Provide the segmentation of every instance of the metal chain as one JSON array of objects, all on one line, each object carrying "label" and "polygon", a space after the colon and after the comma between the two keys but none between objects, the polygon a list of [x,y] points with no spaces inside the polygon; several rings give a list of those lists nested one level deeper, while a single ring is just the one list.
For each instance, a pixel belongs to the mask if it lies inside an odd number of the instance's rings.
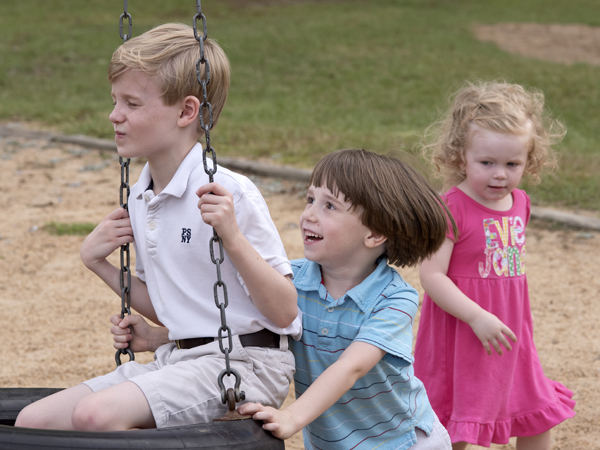
[{"label": "metal chain", "polygon": [[[131,272],[130,269],[130,253],[129,242],[120,247],[120,283],[121,305],[121,319],[131,314],[130,301]],[[119,161],[121,169],[121,178],[119,198],[120,206],[128,211],[128,206],[127,202],[130,194],[129,175],[130,158],[124,159],[119,155]],[[124,0],[124,12],[120,15],[119,22],[119,33],[124,43],[131,37],[132,31],[132,17],[127,11],[127,0]],[[134,355],[130,348],[116,350],[115,359],[117,367],[121,365],[121,355],[127,354],[130,362],[134,360]],[[128,33],[123,35],[123,20],[126,17],[128,21]]]},{"label": "metal chain", "polygon": [[[233,338],[231,330],[227,323],[225,310],[228,305],[227,287],[221,276],[221,265],[224,260],[224,254],[223,243],[213,227],[213,235],[209,242],[211,260],[216,267],[217,279],[213,287],[215,304],[220,311],[221,325],[218,331],[218,338],[220,350],[224,354],[226,367],[218,376],[218,383],[221,390],[222,403],[229,403],[229,410],[235,409],[235,402],[239,402],[245,399],[245,392],[240,390],[241,378],[238,372],[231,368],[229,356],[233,348]],[[207,30],[206,19],[201,10],[201,0],[196,0],[196,14],[193,18],[193,25],[194,35],[199,44],[199,50],[200,56],[196,64],[196,78],[202,89],[202,101],[199,112],[199,118],[201,127],[204,131],[206,143],[203,153],[203,159],[204,169],[209,178],[211,184],[214,180],[214,175],[217,170],[217,162],[215,150],[210,146],[210,131],[213,126],[213,116],[212,107],[208,100],[207,86],[210,82],[210,66],[208,61],[205,57],[204,42],[207,38]],[[235,380],[233,394],[225,388],[223,380],[225,375],[230,376],[234,374]],[[202,23],[202,35],[199,35],[197,23],[199,18]],[[208,167],[207,155],[210,154],[212,162],[212,168]],[[215,258],[215,244],[217,244],[219,257]],[[204,80],[201,75],[201,65],[204,65]],[[219,299],[219,290],[222,290],[223,302]],[[204,112],[208,114],[208,123],[205,123]],[[227,338],[227,347],[224,347],[223,340]]]}]

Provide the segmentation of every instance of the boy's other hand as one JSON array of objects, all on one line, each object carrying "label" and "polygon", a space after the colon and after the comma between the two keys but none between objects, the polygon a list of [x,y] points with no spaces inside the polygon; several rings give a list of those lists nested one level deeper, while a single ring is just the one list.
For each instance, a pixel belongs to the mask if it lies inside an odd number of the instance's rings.
[{"label": "boy's other hand", "polygon": [[236,219],[232,193],[219,184],[214,182],[200,187],[196,192],[199,198],[198,207],[205,223],[215,228],[220,238],[225,242],[231,242],[239,231]]},{"label": "boy's other hand", "polygon": [[238,413],[245,415],[252,415],[253,419],[263,421],[263,429],[270,431],[276,437],[280,439],[287,439],[299,431],[296,426],[292,416],[290,412],[286,410],[280,410],[257,403],[247,403],[242,405],[238,409]]},{"label": "boy's other hand", "polygon": [[128,213],[124,208],[119,207],[104,218],[92,232],[87,237],[82,245],[80,252],[81,258],[87,268],[91,268],[95,265],[102,263],[111,253],[122,245],[134,242],[133,233]]},{"label": "boy's other hand", "polygon": [[151,327],[141,315],[126,315],[122,320],[119,314],[114,314],[110,319],[112,325],[110,330],[113,335],[113,347],[119,349],[130,348],[133,353],[139,352],[154,351],[166,341],[162,340],[159,334],[163,334],[159,327]]}]

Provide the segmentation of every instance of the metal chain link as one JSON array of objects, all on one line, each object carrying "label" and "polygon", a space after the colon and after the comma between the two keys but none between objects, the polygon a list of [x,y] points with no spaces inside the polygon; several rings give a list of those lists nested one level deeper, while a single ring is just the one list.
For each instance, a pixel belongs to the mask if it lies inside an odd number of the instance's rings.
[{"label": "metal chain link", "polygon": [[[231,368],[229,356],[233,348],[233,336],[230,328],[227,324],[225,309],[228,305],[227,287],[221,276],[221,264],[224,260],[224,254],[223,243],[213,227],[213,235],[209,242],[211,260],[216,267],[217,279],[213,287],[215,303],[220,312],[221,320],[221,325],[218,331],[218,338],[220,350],[224,354],[226,367],[218,376],[218,383],[221,390],[222,403],[229,403],[229,410],[235,409],[235,402],[239,402],[245,399],[245,392],[240,390],[241,378],[238,372]],[[200,56],[196,64],[196,78],[202,89],[202,102],[200,106],[199,117],[201,127],[204,131],[206,143],[203,153],[203,159],[204,169],[209,178],[211,184],[214,180],[214,175],[217,170],[217,160],[215,151],[210,144],[210,131],[213,126],[213,118],[212,105],[208,102],[207,86],[210,82],[210,66],[208,61],[205,57],[204,42],[207,38],[207,30],[206,19],[201,10],[201,0],[196,0],[196,14],[193,18],[193,25],[194,35],[199,44],[199,50]],[[232,373],[235,378],[233,396],[225,387],[223,380],[226,375],[231,377]],[[197,22],[199,18],[202,23],[202,35],[199,35]],[[210,154],[212,162],[212,168],[208,167],[207,155]],[[217,245],[219,258],[215,258],[215,244]],[[204,112],[208,114],[208,123],[205,123]],[[223,302],[220,301],[219,290],[222,290]],[[201,65],[204,65],[204,79],[202,78]],[[227,348],[223,343],[227,338]]]},{"label": "metal chain link", "polygon": [[[130,269],[130,248],[129,243],[120,246],[120,283],[121,305],[121,319],[131,314],[130,301],[131,272]],[[128,211],[128,206],[127,202],[130,194],[129,175],[130,158],[124,159],[119,155],[119,161],[121,169],[121,178],[119,198],[120,206]],[[124,0],[124,12],[120,15],[119,22],[119,34],[124,43],[131,37],[132,31],[132,17],[127,10],[127,5],[128,1]],[[134,360],[134,355],[130,348],[116,350],[115,359],[117,367],[121,365],[121,355],[127,354],[130,362]],[[128,33],[123,35],[123,20],[126,17],[128,21]]]}]

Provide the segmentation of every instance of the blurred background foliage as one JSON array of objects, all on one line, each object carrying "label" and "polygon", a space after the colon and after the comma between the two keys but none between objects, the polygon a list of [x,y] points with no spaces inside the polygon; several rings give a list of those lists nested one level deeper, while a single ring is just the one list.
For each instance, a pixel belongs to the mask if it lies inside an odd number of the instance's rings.
[{"label": "blurred background foliage", "polygon": [[[217,40],[229,56],[233,70],[229,100],[210,141],[219,154],[311,168],[323,155],[339,148],[364,148],[383,153],[406,151],[426,172],[431,170],[419,155],[418,145],[426,127],[448,107],[448,98],[467,80],[501,79],[541,90],[545,94],[548,111],[563,122],[569,132],[558,148],[559,169],[543,176],[540,185],[523,184],[535,204],[600,210],[600,67],[584,64],[566,65],[508,54],[493,44],[475,39],[473,25],[510,22],[600,25],[597,0],[505,0],[499,3],[477,0],[203,0],[202,7],[207,19],[209,37]],[[119,16],[123,11],[123,1],[22,0],[0,2],[0,122],[17,121],[63,133],[112,138],[112,127],[107,118],[112,106],[106,70],[111,54],[121,42],[118,28]],[[133,36],[170,20],[191,24],[195,9],[194,0],[129,0],[128,10],[133,17]]]}]

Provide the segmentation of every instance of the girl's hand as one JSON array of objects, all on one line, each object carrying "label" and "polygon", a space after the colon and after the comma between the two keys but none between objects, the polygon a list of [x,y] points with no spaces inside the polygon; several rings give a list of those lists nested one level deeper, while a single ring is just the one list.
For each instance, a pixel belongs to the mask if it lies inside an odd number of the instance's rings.
[{"label": "girl's hand", "polygon": [[298,431],[291,414],[286,410],[280,410],[257,403],[247,403],[238,407],[238,413],[246,415],[252,415],[253,420],[263,420],[263,429],[270,431],[276,437],[280,439],[286,439],[292,436]]},{"label": "girl's hand", "polygon": [[220,238],[225,242],[231,242],[239,231],[236,219],[232,194],[222,186],[213,182],[199,188],[196,193],[200,199],[198,205],[203,219],[205,223],[215,228]]},{"label": "girl's hand", "polygon": [[133,353],[139,352],[154,351],[161,345],[168,342],[168,330],[163,327],[154,327],[148,324],[141,315],[126,315],[122,320],[119,314],[111,316],[110,320],[113,325],[110,330],[113,335],[113,347],[117,349],[123,349],[129,347]]},{"label": "girl's hand", "polygon": [[87,237],[81,247],[80,254],[85,266],[93,270],[93,267],[104,262],[109,255],[120,246],[134,241],[132,229],[128,213],[124,208],[119,207],[104,218],[92,232]]},{"label": "girl's hand", "polygon": [[503,354],[501,343],[508,351],[513,350],[506,336],[513,342],[517,342],[516,334],[494,315],[482,309],[469,324],[476,335],[483,345],[487,353],[491,356],[492,352],[490,347],[490,343],[499,355]]}]

